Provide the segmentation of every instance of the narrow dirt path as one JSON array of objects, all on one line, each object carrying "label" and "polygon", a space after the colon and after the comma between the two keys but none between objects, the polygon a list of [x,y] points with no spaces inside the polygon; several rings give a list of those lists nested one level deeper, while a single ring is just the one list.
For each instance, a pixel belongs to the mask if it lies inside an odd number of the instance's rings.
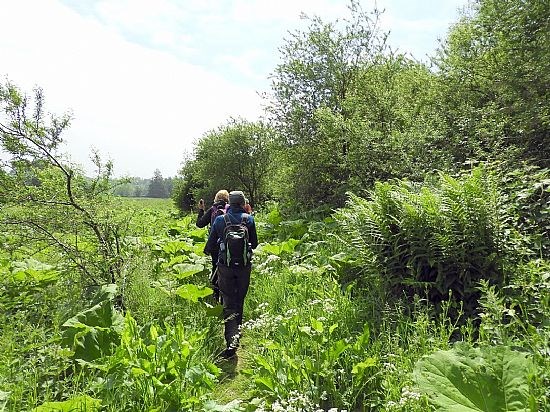
[{"label": "narrow dirt path", "polygon": [[254,343],[244,335],[240,347],[235,358],[228,360],[220,359],[216,364],[222,371],[219,382],[211,394],[212,399],[221,405],[223,405],[235,400],[239,400],[244,401],[250,399],[251,395],[250,390],[250,377],[243,373],[253,361],[250,349]]}]

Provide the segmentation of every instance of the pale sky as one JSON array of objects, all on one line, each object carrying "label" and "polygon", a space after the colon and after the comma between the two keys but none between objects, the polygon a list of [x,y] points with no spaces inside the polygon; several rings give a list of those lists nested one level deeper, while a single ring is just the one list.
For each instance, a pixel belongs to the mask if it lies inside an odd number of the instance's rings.
[{"label": "pale sky", "polygon": [[[180,167],[185,153],[192,150],[193,142],[206,132],[224,123],[231,117],[241,117],[254,122],[262,115],[261,100],[257,93],[269,90],[269,75],[279,61],[278,49],[290,31],[307,28],[307,22],[300,19],[300,14],[318,15],[328,22],[347,15],[348,0],[35,0],[0,0],[0,78],[8,79],[30,94],[34,86],[43,87],[48,111],[58,114],[72,112],[72,125],[65,135],[64,151],[87,170],[91,170],[89,156],[92,148],[114,161],[116,176],[128,175],[150,178],[157,167],[165,177],[174,176]],[[385,10],[382,21],[383,29],[390,32],[389,42],[393,48],[425,61],[434,51],[468,0],[377,0],[377,8]],[[373,8],[375,0],[360,0],[365,12]]]}]

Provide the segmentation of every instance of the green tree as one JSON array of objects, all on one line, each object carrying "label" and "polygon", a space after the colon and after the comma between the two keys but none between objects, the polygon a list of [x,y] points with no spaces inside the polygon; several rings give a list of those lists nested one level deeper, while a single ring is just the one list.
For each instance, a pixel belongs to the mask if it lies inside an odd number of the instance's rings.
[{"label": "green tree", "polygon": [[173,191],[174,187],[174,178],[172,177],[167,177],[169,178],[164,178],[164,183],[167,195],[167,197],[170,197]]},{"label": "green tree", "polygon": [[125,178],[123,179],[115,179],[112,181],[114,186],[113,190],[113,194],[117,196],[126,197],[132,197],[134,192],[134,188],[135,184],[132,178]]},{"label": "green tree", "polygon": [[450,163],[441,133],[442,119],[437,113],[437,105],[434,97],[437,91],[437,77],[424,65],[400,55],[389,54],[379,58],[376,63],[366,66],[358,71],[353,87],[342,102],[345,115],[326,108],[318,109],[314,117],[326,143],[325,150],[330,154],[330,147],[336,146],[341,141],[343,130],[346,136],[347,148],[346,155],[340,158],[342,169],[346,170],[349,177],[336,188],[340,197],[347,191],[359,192],[371,187],[375,181],[383,181],[395,178],[406,178],[416,180],[422,180],[426,172],[436,169],[447,169]]},{"label": "green tree", "polygon": [[269,190],[268,183],[270,179],[274,130],[263,122],[251,122],[240,119],[231,119],[226,124],[208,132],[197,141],[192,158],[186,161],[180,173],[182,181],[178,190],[186,192],[175,196],[188,207],[192,207],[188,204],[200,198],[207,200],[213,199],[216,192],[221,189],[232,190],[243,190],[253,206],[269,198]]},{"label": "green tree", "polygon": [[166,187],[165,182],[159,169],[155,169],[153,176],[149,184],[147,195],[147,197],[156,198],[169,198],[169,193]]},{"label": "green tree", "polygon": [[113,211],[110,179],[112,172],[111,162],[102,163],[98,155],[94,154],[93,159],[97,169],[95,177],[91,179],[85,177],[78,168],[63,158],[59,152],[63,132],[69,125],[70,117],[66,115],[59,117],[47,115],[44,104],[44,96],[41,89],[35,89],[33,98],[23,94],[13,83],[0,84],[0,144],[3,153],[0,170],[0,224],[3,230],[15,234],[13,247],[23,245],[27,248],[38,250],[54,247],[60,252],[60,258],[65,260],[80,271],[86,283],[98,284],[116,281],[120,275],[123,253],[121,241],[126,219]]},{"label": "green tree", "polygon": [[376,10],[369,14],[364,12],[356,1],[351,1],[350,6],[350,19],[326,23],[317,17],[310,18],[308,30],[292,33],[281,49],[281,62],[275,69],[268,108],[274,125],[280,133],[284,150],[285,171],[282,175],[285,192],[291,198],[312,206],[320,201],[340,205],[345,199],[343,188],[351,175],[346,159],[349,153],[350,146],[348,130],[331,128],[329,136],[319,123],[318,110],[340,117],[344,122],[351,117],[345,102],[354,87],[358,76],[367,66],[376,64],[385,47],[385,36],[379,30],[378,21],[380,13]]},{"label": "green tree", "polygon": [[470,159],[503,159],[532,158],[541,166],[548,167],[550,157],[550,108],[549,102],[550,66],[550,5],[549,1],[521,0],[477,0],[463,17],[451,30],[436,59],[441,81],[441,112],[446,118],[448,144],[458,162]]},{"label": "green tree", "polygon": [[313,18],[307,31],[293,34],[282,49],[282,62],[275,70],[270,110],[274,123],[281,133],[284,168],[279,169],[279,192],[282,198],[287,195],[290,204],[297,202],[310,207],[323,203],[340,207],[346,198],[346,191],[359,192],[372,186],[375,181],[396,178],[422,179],[425,173],[435,168],[447,168],[449,164],[445,140],[441,132],[443,122],[437,110],[437,77],[425,65],[390,51],[385,46],[386,35],[380,32],[378,25],[379,10],[365,13],[356,2],[351,1],[349,19],[326,24],[318,18]]}]

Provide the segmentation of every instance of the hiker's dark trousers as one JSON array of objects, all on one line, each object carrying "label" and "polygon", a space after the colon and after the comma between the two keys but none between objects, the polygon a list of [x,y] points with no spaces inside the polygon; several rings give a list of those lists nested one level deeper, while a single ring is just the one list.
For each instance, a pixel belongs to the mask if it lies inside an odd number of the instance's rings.
[{"label": "hiker's dark trousers", "polygon": [[223,312],[225,323],[225,337],[228,348],[234,348],[238,347],[240,333],[239,328],[242,323],[244,301],[249,287],[251,270],[251,265],[241,268],[230,268],[222,265],[218,265],[219,276],[218,281],[218,285],[222,296],[223,304]]}]

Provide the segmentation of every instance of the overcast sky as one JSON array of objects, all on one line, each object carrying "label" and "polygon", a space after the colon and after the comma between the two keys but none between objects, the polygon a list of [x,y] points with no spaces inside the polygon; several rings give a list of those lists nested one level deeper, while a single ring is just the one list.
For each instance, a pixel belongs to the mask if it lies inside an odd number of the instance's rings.
[{"label": "overcast sky", "polygon": [[[190,152],[194,141],[234,116],[256,121],[262,113],[258,93],[269,89],[269,75],[279,61],[278,49],[289,32],[306,26],[299,13],[316,14],[328,20],[347,15],[348,0],[0,0],[0,75],[3,81],[7,78],[29,93],[35,85],[44,88],[47,110],[56,113],[72,112],[72,125],[65,135],[65,150],[73,160],[90,170],[89,154],[92,148],[114,161],[116,175],[151,177],[157,167],[165,177],[176,175],[185,152]],[[409,53],[421,61],[432,54],[467,0],[377,0],[378,9],[385,9],[382,22],[384,30],[389,31],[392,48]],[[373,9],[375,0],[360,0],[364,10]]]}]

